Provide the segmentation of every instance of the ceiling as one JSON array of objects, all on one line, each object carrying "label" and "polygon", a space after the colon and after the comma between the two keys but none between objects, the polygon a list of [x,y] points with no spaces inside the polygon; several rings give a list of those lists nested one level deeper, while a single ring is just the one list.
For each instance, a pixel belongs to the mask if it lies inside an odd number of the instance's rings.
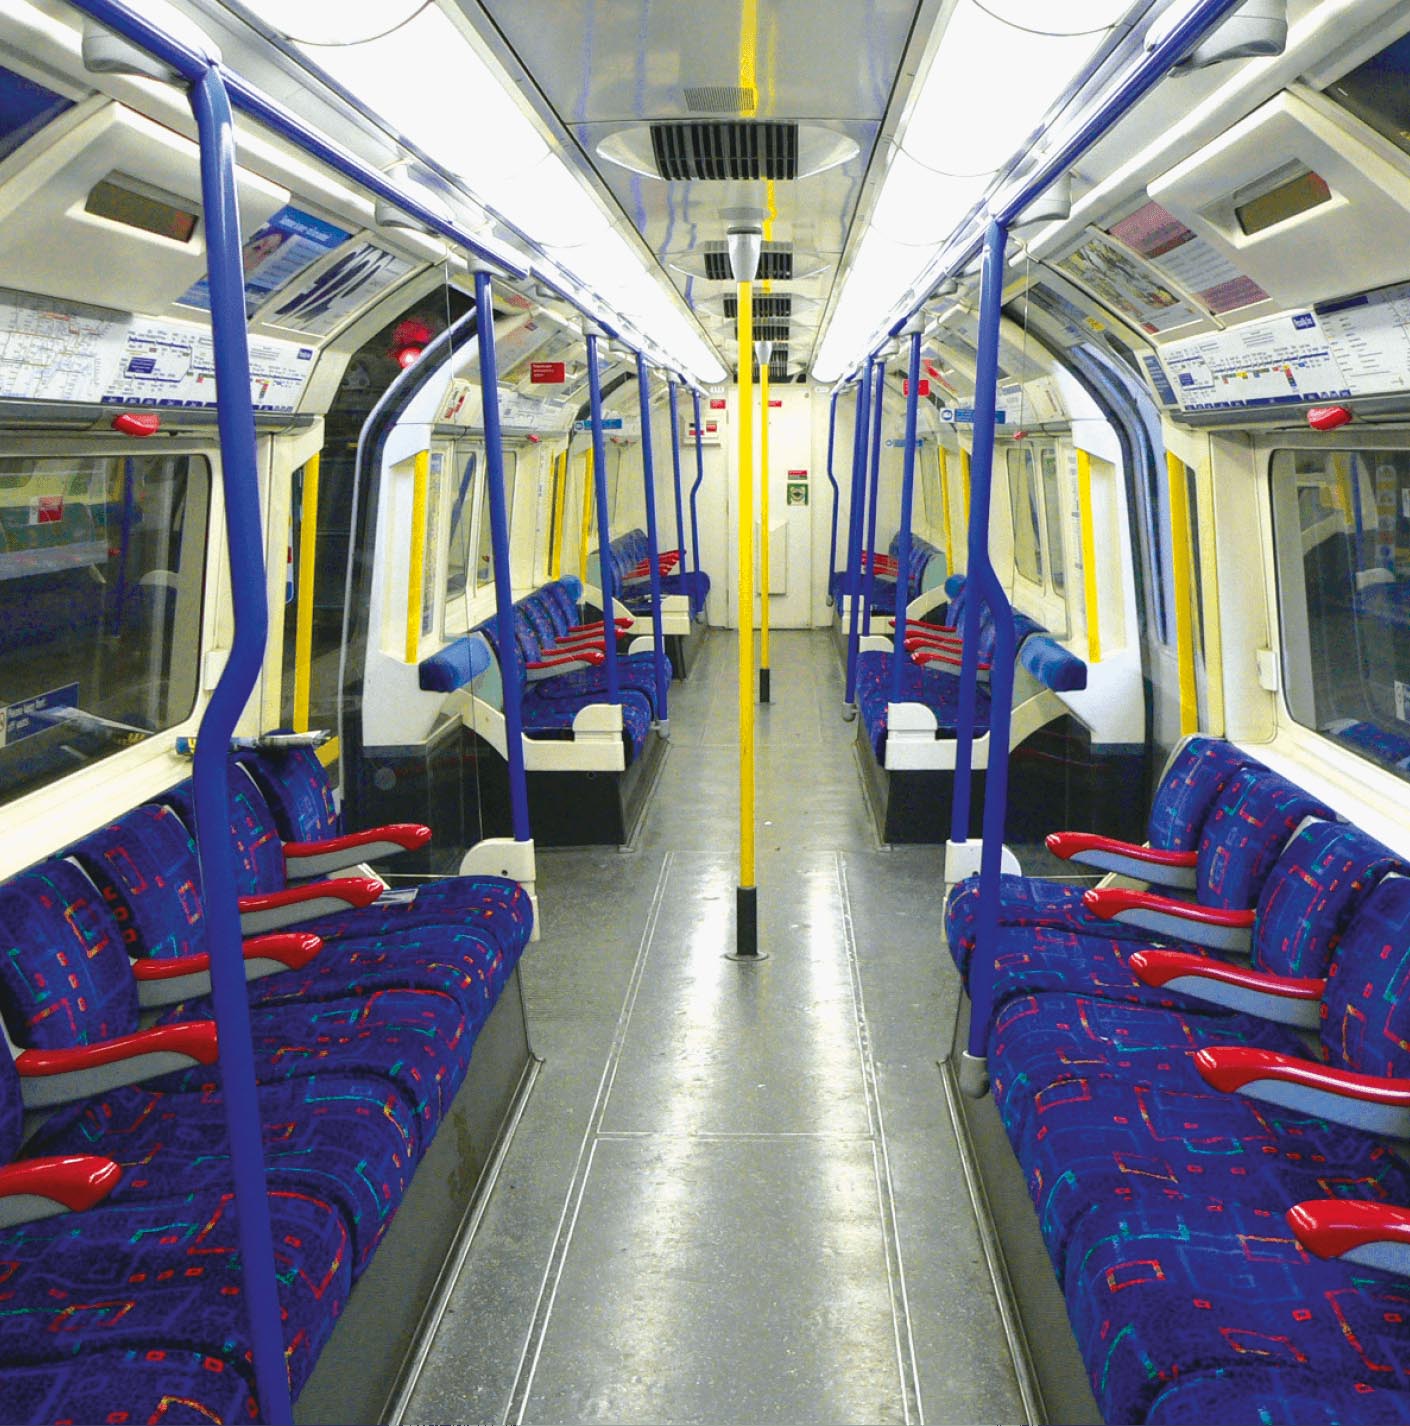
[{"label": "ceiling", "polygon": [[[456,0],[473,25],[507,46],[579,147],[563,157],[595,172],[731,364],[736,358],[734,321],[725,319],[719,298],[730,286],[698,275],[703,247],[720,243],[733,223],[758,219],[767,239],[818,256],[816,276],[772,284],[768,290],[815,299],[795,307],[788,356],[790,371],[807,370],[873,152],[894,96],[919,8],[918,0],[733,0],[728,5],[697,0]],[[657,121],[727,121],[741,119],[792,121],[840,136],[851,156],[824,171],[790,180],[662,179],[630,170],[601,156],[598,147],[624,131]]]}]

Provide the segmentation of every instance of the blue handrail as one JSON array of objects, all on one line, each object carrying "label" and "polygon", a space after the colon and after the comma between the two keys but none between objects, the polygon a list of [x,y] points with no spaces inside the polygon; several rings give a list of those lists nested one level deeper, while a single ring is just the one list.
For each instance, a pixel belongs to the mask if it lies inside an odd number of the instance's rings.
[{"label": "blue handrail", "polygon": [[[641,432],[643,475],[647,529],[647,551],[653,622],[653,653],[658,721],[664,730],[669,721],[668,696],[669,679],[664,649],[663,614],[657,519],[650,403],[649,374],[644,353],[637,351],[636,358]],[[600,563],[604,552],[600,542],[599,549]]]},{"label": "blue handrail", "polygon": [[701,396],[698,389],[692,389],[695,437],[696,475],[689,494],[691,530],[691,555],[698,586],[701,570],[697,496],[704,479],[703,456],[703,435],[700,400]]},{"label": "blue handrail", "polygon": [[586,335],[590,404],[590,418],[595,500],[597,509],[599,578],[603,608],[604,634],[604,668],[608,703],[621,704],[620,684],[614,615],[614,581],[610,563],[610,524],[605,447],[603,435],[601,382],[597,351],[599,338],[595,331],[589,330]]},{"label": "blue handrail", "polygon": [[876,556],[876,540],[880,487],[880,469],[886,369],[884,356],[874,360],[873,405],[871,437],[870,474],[868,484],[869,503],[866,536],[867,560],[863,596],[863,627],[867,633],[871,633],[871,620],[874,592]]},{"label": "blue handrail", "polygon": [[839,519],[840,489],[833,470],[836,427],[837,405],[841,389],[834,389],[830,399],[828,437],[825,472],[832,491],[828,577],[829,586],[828,595],[829,603],[833,602],[833,587],[836,576],[836,559]]},{"label": "blue handrail", "polygon": [[670,377],[667,384],[672,460],[673,488],[676,522],[678,566],[683,576],[687,573],[688,565],[683,502],[683,491],[681,471],[678,410],[677,405],[678,385],[674,377]]},{"label": "blue handrail", "polygon": [[898,565],[891,675],[891,700],[899,703],[903,698],[907,610],[910,594],[911,529],[916,455],[918,396],[922,334],[920,323],[914,323],[910,338],[903,463],[897,556]]},{"label": "blue handrail", "polygon": [[849,602],[849,624],[844,705],[854,714],[856,706],[856,679],[861,593],[860,567],[862,534],[865,516],[868,425],[871,409],[872,362],[863,363],[854,422],[854,438],[849,535],[849,552],[846,591]]},{"label": "blue handrail", "polygon": [[508,514],[505,501],[503,454],[498,389],[491,274],[482,266],[474,272],[477,317],[476,325],[485,445],[488,504],[491,532],[491,549],[496,602],[496,631],[502,665],[501,676],[513,838],[518,842],[531,841],[520,701],[523,677],[521,657],[515,634]]},{"label": "blue handrail", "polygon": [[229,656],[201,721],[194,757],[193,787],[214,1007],[220,1046],[220,1073],[233,1176],[245,1306],[249,1323],[257,1392],[263,1419],[276,1426],[293,1420],[276,1273],[240,921],[227,780],[230,739],[260,675],[267,640],[268,613],[236,180],[233,118],[223,81],[217,67],[207,64],[189,78],[191,104],[198,126],[217,405],[234,630]]}]

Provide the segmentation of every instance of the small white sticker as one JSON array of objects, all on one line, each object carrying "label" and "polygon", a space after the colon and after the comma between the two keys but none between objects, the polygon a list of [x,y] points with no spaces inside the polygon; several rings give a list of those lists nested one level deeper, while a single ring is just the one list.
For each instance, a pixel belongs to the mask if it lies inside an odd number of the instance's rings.
[{"label": "small white sticker", "polygon": [[1407,716],[1407,701],[1410,701],[1410,684],[1397,680],[1394,683],[1395,715],[1398,721],[1410,722],[1410,716]]}]

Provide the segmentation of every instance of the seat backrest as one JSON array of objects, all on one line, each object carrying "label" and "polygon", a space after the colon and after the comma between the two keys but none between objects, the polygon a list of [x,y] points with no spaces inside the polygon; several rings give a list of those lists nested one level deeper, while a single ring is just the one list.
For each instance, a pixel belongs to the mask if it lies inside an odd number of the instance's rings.
[{"label": "seat backrest", "polygon": [[11,1041],[24,1048],[60,1049],[84,1045],[135,1032],[139,1028],[137,992],[122,934],[94,885],[76,865],[64,860],[49,860],[0,884],[0,935],[5,949],[0,956],[0,1009]]},{"label": "seat backrest", "polygon": [[1302,822],[1309,819],[1336,821],[1335,814],[1310,794],[1269,770],[1243,769],[1232,777],[1219,795],[1203,827],[1197,852],[1196,883],[1197,900],[1208,906],[1244,909],[1254,908],[1266,880],[1284,847]]},{"label": "seat backrest", "polygon": [[[281,890],[287,885],[282,840],[268,804],[244,767],[232,759],[227,768],[227,787],[231,821],[229,830],[236,852],[236,875],[237,895],[249,895]],[[192,782],[188,779],[155,799],[156,803],[173,808],[193,838],[197,834]]]},{"label": "seat backrest", "polygon": [[73,845],[68,852],[95,885],[120,928],[128,956],[177,957],[202,953],[207,949],[199,864],[191,834],[171,807],[151,804],[134,809]]},{"label": "seat backrest", "polygon": [[0,1043],[0,1165],[12,1162],[18,1153],[24,1137],[24,1110],[19,1077],[13,1059],[6,1046]]},{"label": "seat backrest", "polygon": [[533,631],[536,642],[540,649],[546,649],[556,641],[559,632],[557,628],[547,599],[541,590],[535,592],[524,599],[519,606]]},{"label": "seat backrest", "polygon": [[535,662],[541,657],[542,649],[532,622],[521,601],[514,606],[514,620],[516,643],[523,658],[526,663]]},{"label": "seat backrest", "polygon": [[546,605],[552,618],[555,634],[560,636],[568,631],[571,626],[578,622],[578,611],[575,597],[562,580],[556,580],[546,585],[541,592],[544,596]]},{"label": "seat backrest", "polygon": [[286,841],[313,841],[339,836],[343,830],[343,818],[335,800],[332,782],[314,747],[300,746],[240,750],[235,756],[253,779],[268,803],[282,839]]},{"label": "seat backrest", "polygon": [[1147,830],[1149,845],[1160,849],[1186,851],[1196,848],[1205,821],[1216,799],[1233,776],[1244,768],[1264,770],[1263,764],[1225,740],[1197,735],[1189,738],[1179,747],[1162,777],[1154,797]]},{"label": "seat backrest", "polygon": [[1337,822],[1313,821],[1304,825],[1284,847],[1265,883],[1258,902],[1251,956],[1255,968],[1274,974],[1310,978],[1324,976],[1344,929],[1363,901],[1382,878],[1391,873],[1410,874],[1410,866],[1389,849],[1356,827]]},{"label": "seat backrest", "polygon": [[1378,1076],[1410,1077],[1410,879],[1394,875],[1385,877],[1366,897],[1345,930],[1328,970],[1328,982],[1321,1013],[1320,1052],[1324,1060],[1337,1067]]}]

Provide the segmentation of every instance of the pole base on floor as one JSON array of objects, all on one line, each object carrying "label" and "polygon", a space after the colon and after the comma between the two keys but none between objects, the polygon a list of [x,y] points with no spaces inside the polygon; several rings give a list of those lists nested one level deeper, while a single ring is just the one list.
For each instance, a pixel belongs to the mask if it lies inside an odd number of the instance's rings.
[{"label": "pole base on floor", "polygon": [[990,1085],[986,1059],[973,1056],[966,1051],[961,1053],[958,1068],[958,1078],[961,1091],[969,1098],[977,1100],[982,1099],[988,1094]]},{"label": "pole base on floor", "polygon": [[768,705],[771,701],[771,687],[770,683],[771,669],[762,667],[759,671],[759,702]]},{"label": "pole base on floor", "polygon": [[852,703],[843,703],[842,716],[844,722],[850,722],[855,721],[857,714],[857,705]]},{"label": "pole base on floor", "polygon": [[736,887],[736,945],[734,950],[726,955],[727,959],[743,962],[756,962],[766,958],[766,953],[761,951],[758,946],[757,887]]}]

